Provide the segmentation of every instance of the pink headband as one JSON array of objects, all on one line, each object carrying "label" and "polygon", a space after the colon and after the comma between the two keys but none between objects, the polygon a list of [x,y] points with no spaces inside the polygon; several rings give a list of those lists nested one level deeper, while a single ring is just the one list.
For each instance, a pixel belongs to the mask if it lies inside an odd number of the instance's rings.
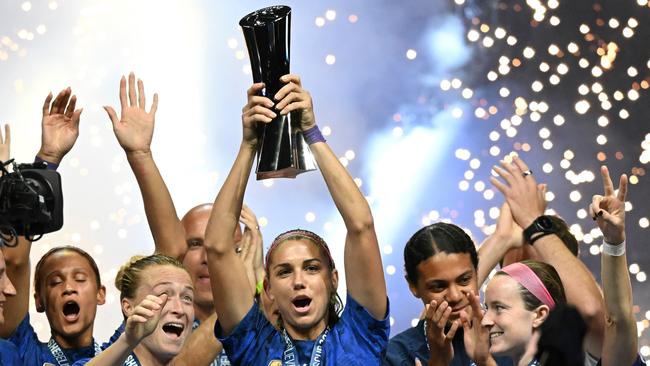
[{"label": "pink headband", "polygon": [[265,259],[265,268],[268,275],[269,268],[269,263],[270,255],[275,248],[281,243],[291,237],[296,236],[302,236],[308,238],[315,243],[320,247],[323,248],[329,262],[328,265],[331,270],[335,268],[334,262],[328,246],[324,240],[318,235],[310,231],[302,229],[294,229],[283,233],[277,236],[269,248],[266,254]]},{"label": "pink headband", "polygon": [[539,300],[551,309],[555,308],[555,302],[545,286],[538,276],[526,265],[522,263],[513,263],[501,269],[501,271],[506,273],[516,280],[520,284],[525,288]]}]

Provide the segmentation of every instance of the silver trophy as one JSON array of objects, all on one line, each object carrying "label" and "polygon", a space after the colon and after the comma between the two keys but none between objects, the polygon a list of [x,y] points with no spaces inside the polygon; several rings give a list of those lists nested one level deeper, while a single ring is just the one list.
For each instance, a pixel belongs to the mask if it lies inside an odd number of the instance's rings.
[{"label": "silver trophy", "polygon": [[[283,86],[279,79],[284,75],[289,73],[290,45],[290,27],[291,9],[287,6],[271,6],[251,13],[242,18],[239,23],[242,28],[248,51],[252,70],[253,79],[255,83],[263,82],[265,86],[262,95],[271,99]],[[312,153],[302,134],[299,124],[300,118],[299,113],[292,112],[286,115],[281,115],[277,112],[277,117],[270,123],[259,123],[257,131],[259,141],[257,155],[257,167],[256,172],[258,180],[270,178],[295,178],[297,174],[317,169],[316,163]]]}]

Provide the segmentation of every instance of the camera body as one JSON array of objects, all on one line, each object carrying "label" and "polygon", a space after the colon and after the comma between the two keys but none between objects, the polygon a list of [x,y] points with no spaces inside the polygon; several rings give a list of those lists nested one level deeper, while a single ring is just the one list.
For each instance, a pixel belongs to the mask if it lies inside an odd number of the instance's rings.
[{"label": "camera body", "polygon": [[[63,226],[63,198],[61,184],[61,178],[58,172],[47,169],[47,165],[41,161],[31,164],[13,164],[13,172],[9,173],[3,166],[4,173],[0,179],[0,231],[6,244],[10,245],[7,238],[13,241],[18,236],[24,236],[31,240],[37,239],[44,234],[58,230]],[[8,165],[11,161],[4,164]]]}]

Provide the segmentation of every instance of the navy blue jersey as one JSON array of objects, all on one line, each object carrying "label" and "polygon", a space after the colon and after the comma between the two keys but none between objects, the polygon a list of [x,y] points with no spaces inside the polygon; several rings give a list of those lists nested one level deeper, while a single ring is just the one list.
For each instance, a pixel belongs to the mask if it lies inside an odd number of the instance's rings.
[{"label": "navy blue jersey", "polygon": [[[364,308],[348,295],[346,306],[339,321],[329,329],[326,337],[318,337],[322,342],[322,357],[318,360],[322,366],[346,365],[379,365],[388,342],[389,326],[388,314],[383,320],[376,320]],[[281,365],[285,351],[286,345],[283,333],[275,329],[260,310],[258,305],[255,301],[248,313],[231,333],[224,337],[218,320],[215,326],[215,334],[222,343],[232,365],[258,365],[262,366],[273,365]],[[293,341],[298,359],[296,365],[309,364],[314,349],[315,341]]]},{"label": "navy blue jersey", "polygon": [[[392,338],[388,344],[386,355],[383,361],[382,365],[387,366],[400,366],[405,365],[412,366],[416,357],[425,365],[429,359],[429,352],[424,331],[424,321],[420,320],[417,325],[398,334]],[[454,357],[449,366],[470,366],[474,364],[467,354],[464,343],[463,336],[463,329],[459,328],[452,341],[452,345],[454,350]],[[508,358],[494,358],[499,366],[512,366],[512,361]]]},{"label": "navy blue jersey", "polygon": [[8,339],[9,342],[13,343],[18,350],[18,354],[22,359],[25,365],[41,366],[47,363],[55,365],[72,365],[76,360],[87,358],[92,358],[99,350],[97,346],[93,345],[75,349],[69,349],[61,348],[52,340],[48,343],[40,342],[36,333],[30,323],[29,314],[27,314],[13,333]]},{"label": "navy blue jersey", "polygon": [[20,358],[18,350],[14,344],[6,340],[0,338],[0,366],[21,366],[24,364],[21,358]]}]

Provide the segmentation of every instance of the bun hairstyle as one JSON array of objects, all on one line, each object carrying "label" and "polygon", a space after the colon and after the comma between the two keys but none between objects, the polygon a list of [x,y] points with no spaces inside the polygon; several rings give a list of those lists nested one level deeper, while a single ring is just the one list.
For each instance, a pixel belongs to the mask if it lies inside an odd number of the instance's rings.
[{"label": "bun hairstyle", "polygon": [[[545,289],[547,294],[552,298],[554,304],[566,304],[566,297],[561,278],[553,266],[546,263],[530,260],[525,260],[505,267],[506,270],[513,265],[524,265],[529,268],[542,284]],[[510,276],[518,282],[519,291],[527,311],[532,311],[541,305],[545,304],[544,300],[545,296],[540,296],[535,289],[529,289],[524,286],[521,281],[520,276],[514,276],[502,270],[496,273],[496,275],[503,275]]]},{"label": "bun hairstyle", "polygon": [[43,277],[42,269],[46,260],[53,255],[60,252],[73,252],[85,258],[89,264],[95,276],[95,278],[98,289],[101,287],[101,279],[97,264],[91,256],[85,250],[74,246],[68,245],[66,246],[60,246],[51,249],[42,256],[35,267],[34,278],[34,293],[39,294],[42,287],[41,284]]},{"label": "bun hairstyle", "polygon": [[465,253],[469,254],[475,270],[478,265],[478,257],[474,243],[467,233],[462,229],[456,225],[450,223],[438,222],[422,228],[413,235],[406,244],[404,250],[404,257],[406,276],[409,283],[416,285],[418,281],[418,274],[417,267],[420,263],[441,252],[449,254],[461,254]]},{"label": "bun hairstyle", "polygon": [[152,254],[154,255],[144,256],[138,255],[131,257],[129,261],[122,266],[118,272],[115,279],[115,286],[120,292],[120,298],[121,300],[125,298],[133,299],[137,290],[140,285],[142,274],[144,270],[152,266],[161,265],[169,265],[186,270],[180,261],[175,258],[161,254]]}]

